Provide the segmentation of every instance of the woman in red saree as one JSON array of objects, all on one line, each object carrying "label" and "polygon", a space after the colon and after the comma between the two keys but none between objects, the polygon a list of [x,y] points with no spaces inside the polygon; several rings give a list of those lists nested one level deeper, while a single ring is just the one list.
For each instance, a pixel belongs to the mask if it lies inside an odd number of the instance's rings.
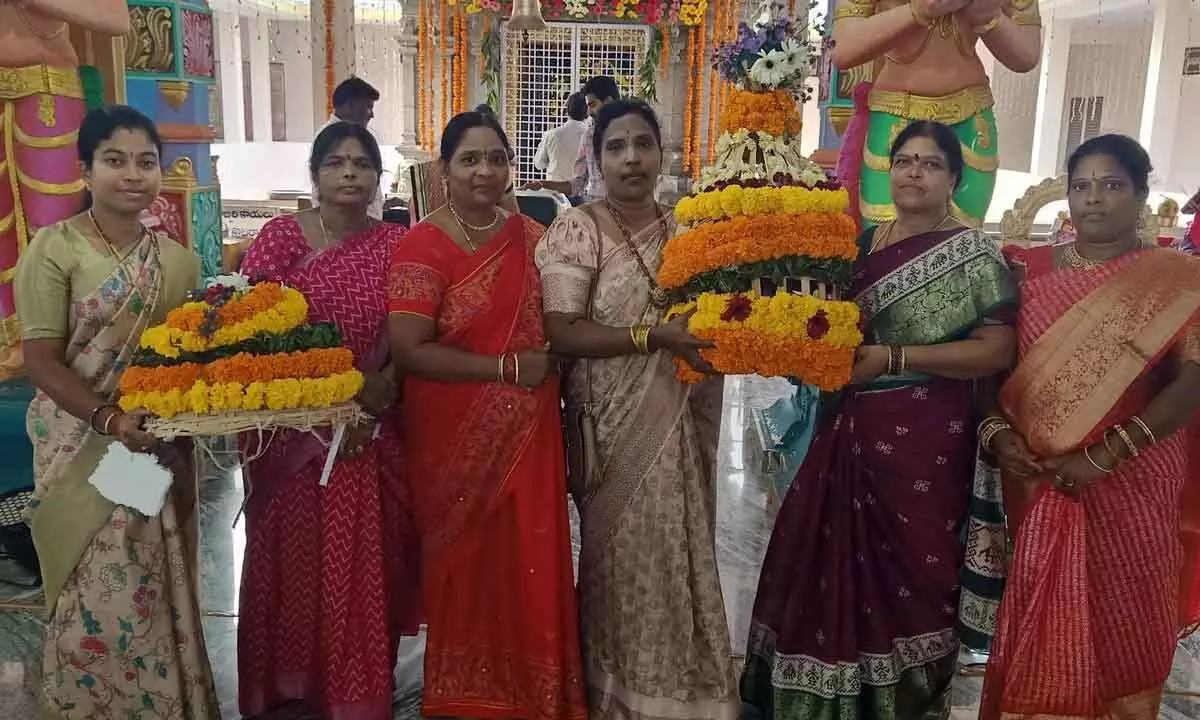
[{"label": "woman in red saree", "polygon": [[400,635],[417,632],[418,546],[405,476],[400,429],[393,412],[386,410],[395,398],[393,374],[388,362],[386,277],[389,256],[403,236],[403,228],[371,220],[367,215],[381,168],[379,149],[369,132],[346,122],[323,129],[314,142],[309,167],[322,201],[318,208],[267,222],[249,250],[240,269],[244,274],[286,283],[302,291],[309,302],[309,321],[335,323],[368,381],[359,400],[379,420],[350,429],[325,486],[320,484],[328,442],[310,433],[284,432],[273,437],[265,455],[250,464],[250,493],[246,506],[248,540],[240,606],[238,658],[240,704],[243,715],[255,716],[296,700],[329,720],[379,720],[392,717],[392,673]]},{"label": "woman in red saree", "polygon": [[423,584],[428,626],[422,708],[425,717],[509,718],[570,720],[586,718],[567,510],[559,390],[542,327],[540,283],[531,255],[543,228],[497,207],[508,181],[511,147],[495,119],[470,111],[453,118],[442,135],[441,165],[448,182],[447,203],[416,226],[392,258],[389,305],[393,355],[406,376],[403,412],[417,518],[423,540]]},{"label": "woman in red saree", "polygon": [[1173,250],[1141,247],[1136,222],[1148,192],[1149,157],[1133,139],[1108,134],[1083,143],[1069,159],[1069,206],[1079,235],[1075,244],[1017,252],[1016,265],[1022,278],[1018,365],[1003,387],[982,435],[1004,471],[1005,502],[1015,549],[984,689],[981,719],[1150,720],[1156,719],[1179,635],[1200,617],[1194,580],[1197,567],[1195,468],[1189,464],[1187,427],[1200,404],[1200,262]]}]

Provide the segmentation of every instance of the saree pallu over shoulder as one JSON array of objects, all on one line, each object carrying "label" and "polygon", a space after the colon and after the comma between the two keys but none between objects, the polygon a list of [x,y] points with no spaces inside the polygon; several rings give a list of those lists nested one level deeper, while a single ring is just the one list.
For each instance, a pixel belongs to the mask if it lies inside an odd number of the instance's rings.
[{"label": "saree pallu over shoulder", "polygon": [[[977,229],[961,229],[910,238],[862,260],[866,268],[859,276],[866,286],[856,293],[856,300],[877,342],[889,344],[929,345],[961,338],[999,308],[1017,304],[1017,289],[997,242]],[[874,230],[868,230],[867,238],[873,237]],[[908,254],[908,258],[888,256]]]},{"label": "saree pallu over shoulder", "polygon": [[1030,348],[1001,392],[1001,403],[1007,415],[1015,421],[1035,452],[1046,455],[1061,454],[1076,448],[1088,438],[1138,377],[1162,357],[1200,314],[1200,273],[1192,260],[1171,250],[1148,249],[1137,253],[1118,273],[1068,310]]}]

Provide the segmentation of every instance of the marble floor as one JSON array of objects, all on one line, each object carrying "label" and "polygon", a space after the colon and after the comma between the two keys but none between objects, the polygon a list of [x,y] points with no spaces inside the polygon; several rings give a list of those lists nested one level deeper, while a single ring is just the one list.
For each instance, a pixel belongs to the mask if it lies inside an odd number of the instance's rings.
[{"label": "marble floor", "polygon": [[[732,639],[731,654],[740,659],[744,647],[759,570],[778,502],[768,480],[760,471],[761,458],[750,415],[755,408],[765,408],[789,389],[786,383],[752,378],[731,378],[727,381],[718,478],[718,555]],[[245,542],[242,525],[234,523],[242,496],[241,475],[235,470],[210,469],[202,484],[202,574],[206,637],[225,720],[239,719],[236,700],[236,634],[238,585]],[[11,584],[15,574],[11,566],[0,565],[0,719],[34,718],[40,670],[42,624],[37,594]],[[1160,720],[1194,720],[1200,717],[1200,642],[1181,643]],[[418,718],[423,638],[417,637],[404,642],[396,669],[395,718]],[[955,682],[953,720],[972,720],[976,717],[982,678],[967,665],[971,658],[964,658],[964,668]]]}]

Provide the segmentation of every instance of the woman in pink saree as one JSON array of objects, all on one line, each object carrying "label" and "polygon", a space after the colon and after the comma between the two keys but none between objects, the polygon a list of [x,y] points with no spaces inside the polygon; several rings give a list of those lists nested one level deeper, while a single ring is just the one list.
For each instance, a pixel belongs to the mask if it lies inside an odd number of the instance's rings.
[{"label": "woman in pink saree", "polygon": [[[115,403],[118,383],[147,327],[164,321],[168,311],[182,304],[200,281],[199,258],[167,237],[147,231],[137,217],[154,200],[161,184],[161,142],[152,121],[130,107],[105,107],[88,114],[79,129],[79,156],[93,201],[87,212],[41,229],[21,258],[16,275],[16,299],[29,375],[39,390],[28,411],[28,429],[34,448],[35,497],[26,511],[41,566],[48,615],[40,720],[89,720],[93,718],[174,718],[180,720],[216,720],[218,711],[198,608],[198,513],[196,477],[188,445],[164,444],[139,429],[146,413],[123,413]],[[153,453],[172,471],[173,483],[163,508],[153,517],[109,500],[88,481],[115,439],[134,453]]]},{"label": "woman in pink saree", "polygon": [[1142,246],[1136,228],[1148,191],[1149,157],[1134,139],[1107,134],[1083,143],[1069,159],[1069,207],[1078,232],[1077,243],[1019,251],[1015,264],[1022,279],[1018,365],[991,404],[992,415],[983,425],[984,448],[994,452],[1004,473],[1005,506],[1015,547],[986,678],[980,717],[984,720],[1155,720],[1180,635],[1200,621],[1200,599],[1196,592],[1200,523],[1194,431],[1200,385],[1200,261],[1173,250]]},{"label": "woman in pink saree", "polygon": [[242,273],[285,283],[302,291],[309,302],[309,322],[335,324],[368,381],[358,400],[377,420],[349,429],[326,485],[320,485],[329,440],[298,432],[277,434],[264,456],[250,464],[251,491],[246,505],[248,536],[239,625],[239,694],[242,713],[253,717],[296,700],[327,719],[376,720],[391,718],[392,670],[400,636],[417,632],[417,541],[411,519],[400,431],[391,407],[398,397],[388,357],[386,281],[389,257],[403,237],[403,228],[374,221],[366,216],[381,170],[380,152],[371,134],[360,126],[338,122],[324,129],[314,141],[309,167],[322,201],[318,208],[268,222],[247,252]]}]

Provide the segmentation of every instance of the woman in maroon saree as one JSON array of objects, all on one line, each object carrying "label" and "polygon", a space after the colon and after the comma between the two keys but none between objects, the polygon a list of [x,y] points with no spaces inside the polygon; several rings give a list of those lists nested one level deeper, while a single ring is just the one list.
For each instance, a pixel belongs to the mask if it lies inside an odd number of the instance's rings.
[{"label": "woman in maroon saree", "polygon": [[769,720],[906,720],[946,717],[958,651],[955,625],[963,548],[959,536],[966,518],[975,458],[973,379],[991,376],[1011,363],[1014,341],[1011,326],[1016,290],[997,245],[982,232],[961,227],[951,217],[951,195],[961,175],[963,159],[958,139],[948,127],[922,120],[903,130],[892,147],[891,182],[898,218],[864,233],[852,294],[862,310],[866,333],[876,344],[860,348],[852,384],[837,401],[825,398],[816,438],[782,505],[761,574],[742,685],[743,698]]},{"label": "woman in maroon saree", "polygon": [[314,142],[310,166],[323,201],[319,208],[267,222],[241,264],[243,274],[284,282],[304,293],[309,303],[309,322],[334,322],[369,380],[359,400],[378,420],[349,430],[326,486],[320,484],[329,439],[298,432],[279,433],[272,439],[265,455],[249,464],[250,492],[246,505],[248,534],[239,623],[239,691],[242,714],[252,717],[297,700],[326,718],[341,720],[379,720],[392,717],[392,674],[399,636],[417,632],[418,542],[413,526],[400,431],[394,413],[386,409],[395,399],[392,369],[388,366],[386,277],[389,257],[404,236],[402,228],[370,220],[365,213],[381,168],[379,150],[370,134],[345,122],[325,128]]},{"label": "woman in maroon saree", "polygon": [[504,718],[570,720],[586,718],[570,540],[558,385],[542,326],[542,295],[532,252],[544,230],[534,222],[497,207],[507,182],[511,148],[495,120],[472,111],[454,117],[442,135],[441,160],[449,190],[446,204],[417,225],[392,257],[389,310],[393,355],[406,376],[403,415],[423,557],[423,584],[428,622],[422,714],[426,717]]}]

